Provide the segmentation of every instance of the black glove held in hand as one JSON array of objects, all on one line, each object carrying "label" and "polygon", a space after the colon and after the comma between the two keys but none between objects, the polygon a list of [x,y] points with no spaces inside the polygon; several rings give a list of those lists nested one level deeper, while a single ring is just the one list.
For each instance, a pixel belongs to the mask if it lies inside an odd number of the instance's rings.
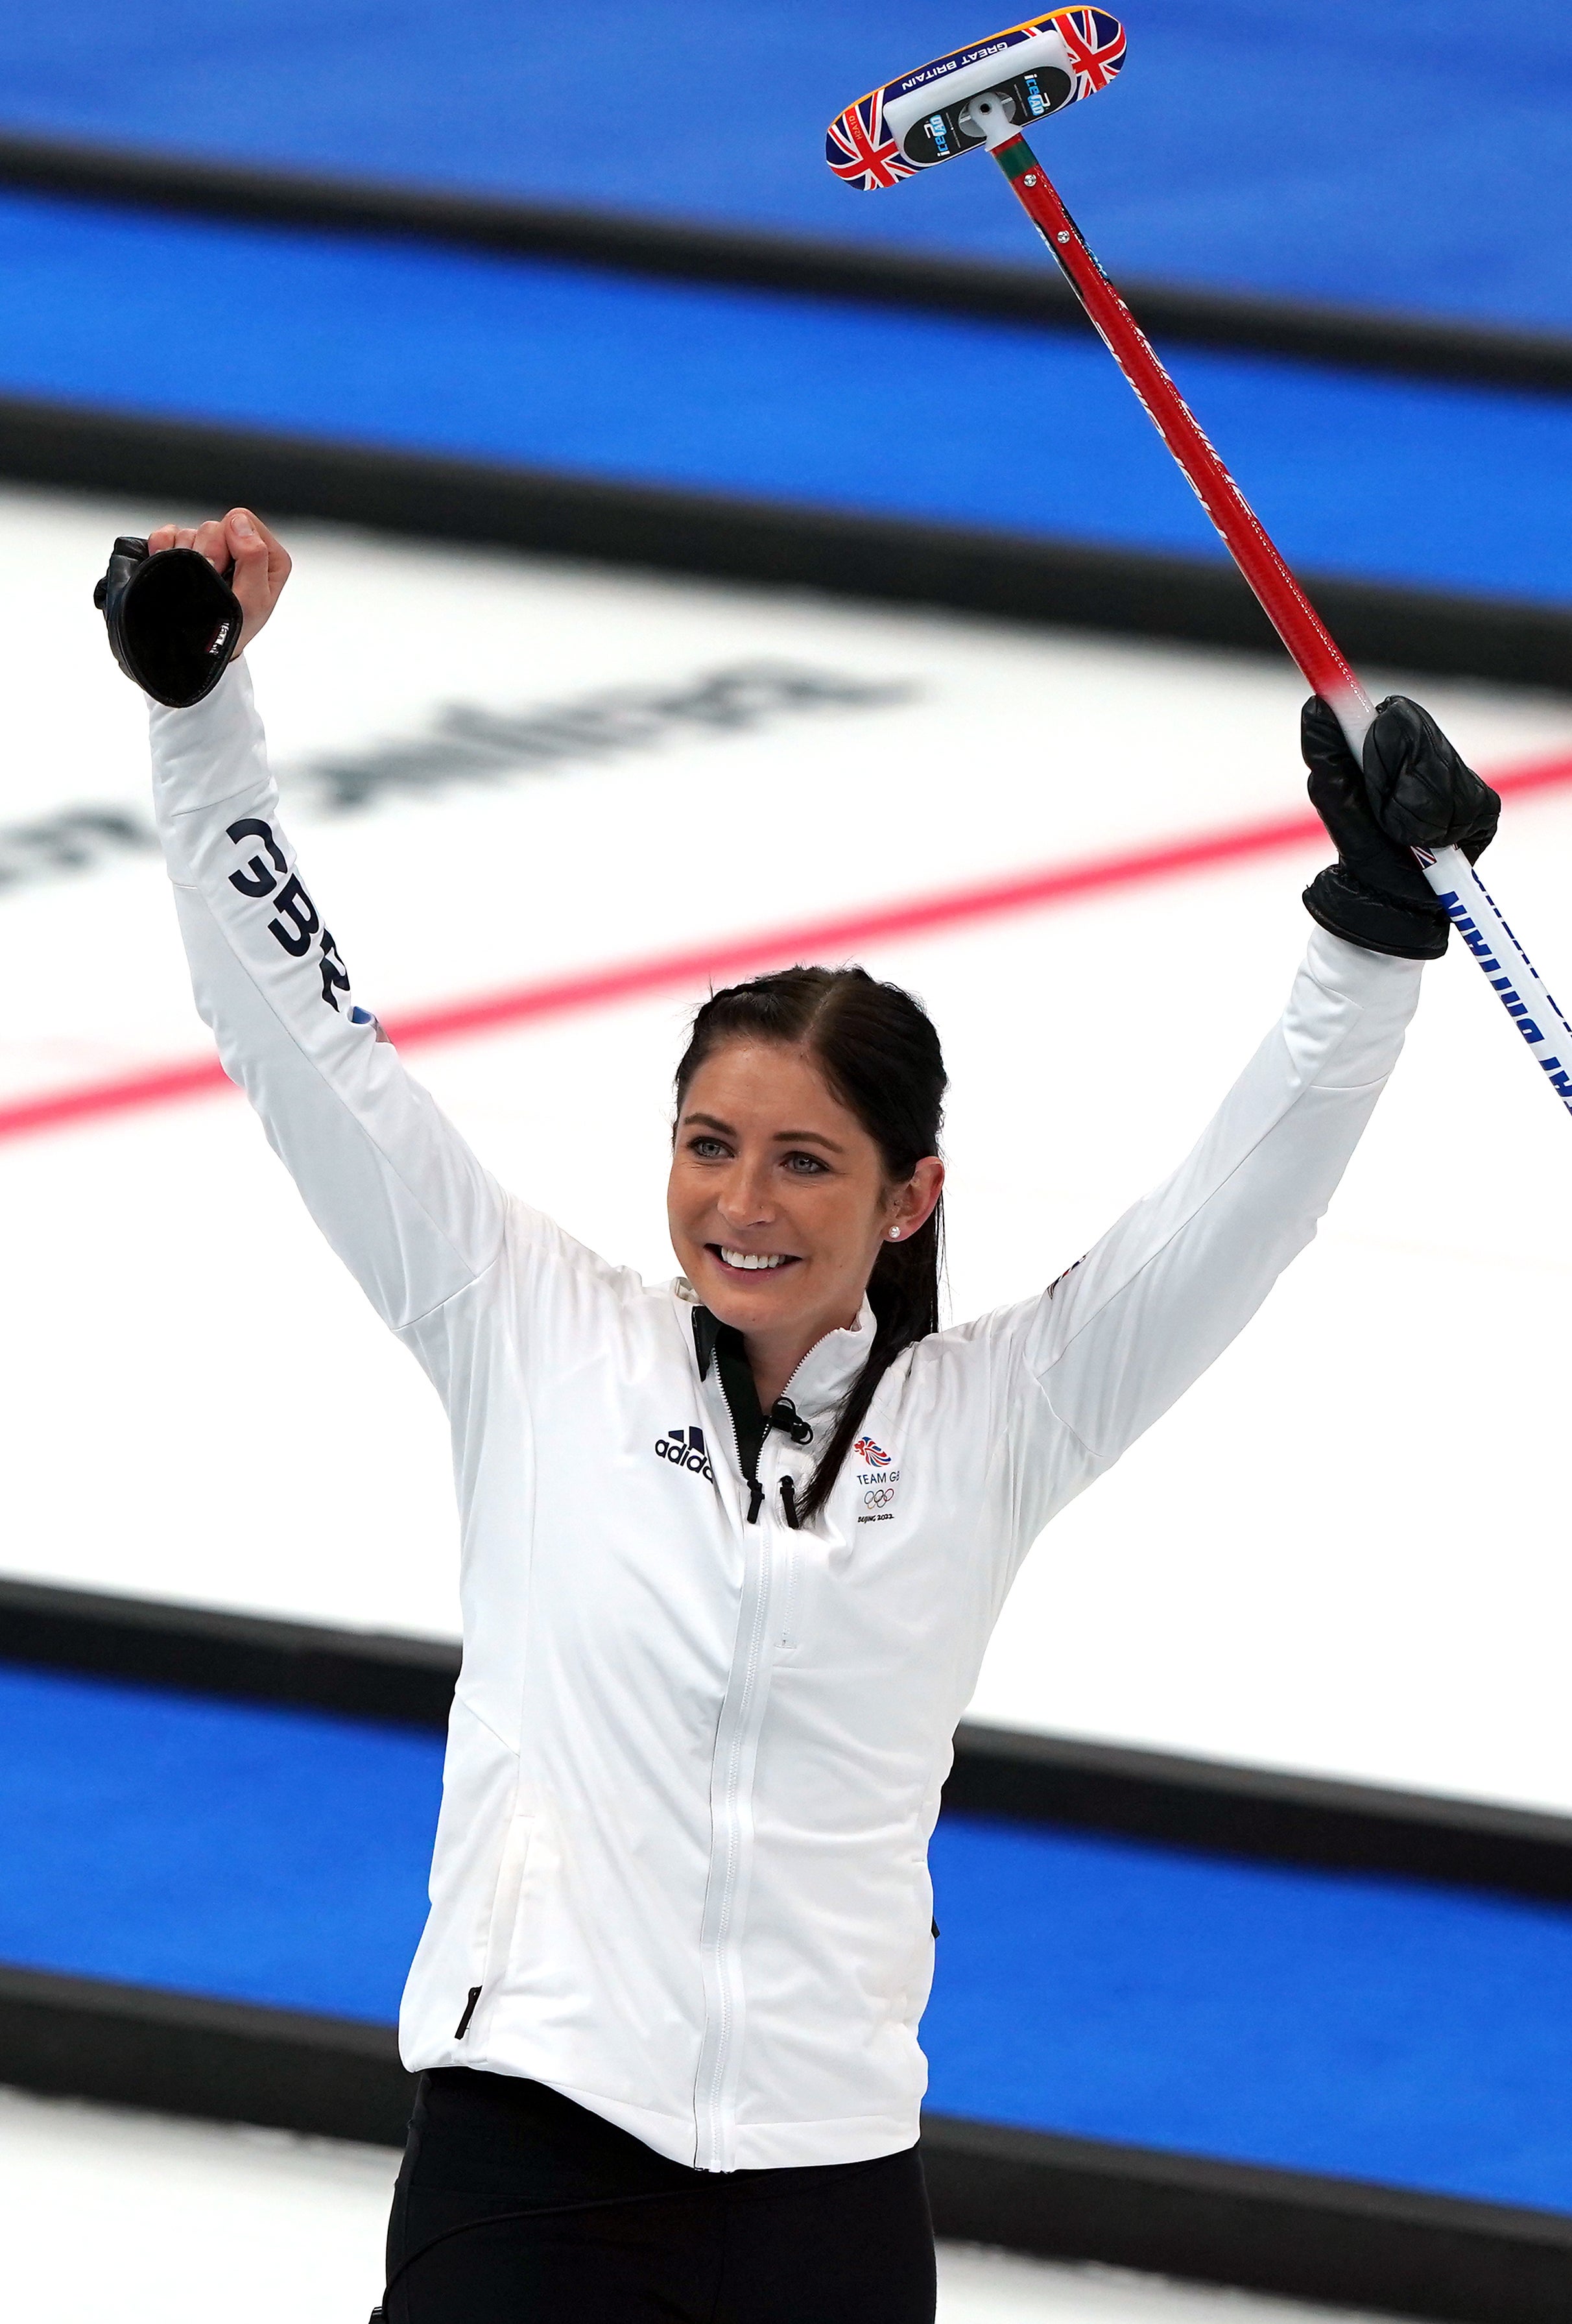
[{"label": "black glove held in hand", "polygon": [[1338,851],[1338,862],[1320,873],[1304,892],[1305,905],[1319,925],[1364,948],[1407,958],[1430,959],[1444,953],[1451,923],[1409,850],[1458,845],[1473,862],[1495,835],[1500,798],[1468,768],[1427,712],[1406,697],[1392,696],[1380,706],[1363,748],[1363,770],[1356,763],[1331,708],[1317,696],[1306,704],[1301,719],[1301,752],[1310,772],[1309,795]]},{"label": "black glove held in hand", "polygon": [[217,683],[240,641],[243,613],[232,590],[206,558],[192,549],[174,548],[150,554],[144,539],[117,537],[106,574],[95,587],[94,603],[105,614],[111,651],[124,672],[154,699],[169,706],[188,706],[203,699]]}]

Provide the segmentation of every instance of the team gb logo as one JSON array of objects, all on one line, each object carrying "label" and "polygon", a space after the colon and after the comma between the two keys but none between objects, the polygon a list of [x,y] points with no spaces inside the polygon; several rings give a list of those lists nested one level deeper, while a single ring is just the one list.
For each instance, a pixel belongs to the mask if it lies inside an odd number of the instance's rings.
[{"label": "team gb logo", "polygon": [[869,1436],[866,1435],[856,1440],[852,1450],[871,1467],[881,1468],[890,1465],[891,1457]]}]

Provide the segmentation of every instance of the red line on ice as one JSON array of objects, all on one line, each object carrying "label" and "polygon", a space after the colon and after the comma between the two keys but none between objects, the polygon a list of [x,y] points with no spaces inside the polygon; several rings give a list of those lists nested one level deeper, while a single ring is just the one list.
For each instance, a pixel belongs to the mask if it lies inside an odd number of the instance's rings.
[{"label": "red line on ice", "polygon": [[[800,958],[844,957],[848,948],[1060,903],[1302,845],[1322,835],[1314,814],[1298,812],[1133,850],[835,914],[790,927],[750,932],[676,951],[572,973],[389,1019],[387,1030],[400,1047],[463,1037],[630,999]],[[229,1085],[216,1056],[173,1062],[0,1104],[0,1139],[198,1096]],[[1503,795],[1514,797],[1572,783],[1572,754],[1564,752],[1498,773],[1493,779]]]}]

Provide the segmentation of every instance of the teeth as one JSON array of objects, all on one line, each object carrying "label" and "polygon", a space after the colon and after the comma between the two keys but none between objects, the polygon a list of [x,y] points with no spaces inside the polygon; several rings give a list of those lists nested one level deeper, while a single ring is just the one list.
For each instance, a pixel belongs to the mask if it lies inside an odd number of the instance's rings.
[{"label": "teeth", "polygon": [[750,1270],[763,1270],[775,1268],[785,1263],[785,1255],[746,1253],[722,1246],[719,1248],[723,1261],[733,1268]]}]

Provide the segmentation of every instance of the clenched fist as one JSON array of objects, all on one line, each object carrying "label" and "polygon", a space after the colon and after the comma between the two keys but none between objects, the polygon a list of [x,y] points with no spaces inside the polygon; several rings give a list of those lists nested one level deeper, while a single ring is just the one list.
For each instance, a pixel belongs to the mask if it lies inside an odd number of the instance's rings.
[{"label": "clenched fist", "polygon": [[176,547],[192,549],[206,558],[222,576],[233,562],[230,584],[244,615],[242,636],[236,652],[243,652],[271,616],[292,567],[289,554],[267,526],[249,510],[235,507],[221,520],[209,521],[194,528],[161,525],[148,535],[149,554]]}]

